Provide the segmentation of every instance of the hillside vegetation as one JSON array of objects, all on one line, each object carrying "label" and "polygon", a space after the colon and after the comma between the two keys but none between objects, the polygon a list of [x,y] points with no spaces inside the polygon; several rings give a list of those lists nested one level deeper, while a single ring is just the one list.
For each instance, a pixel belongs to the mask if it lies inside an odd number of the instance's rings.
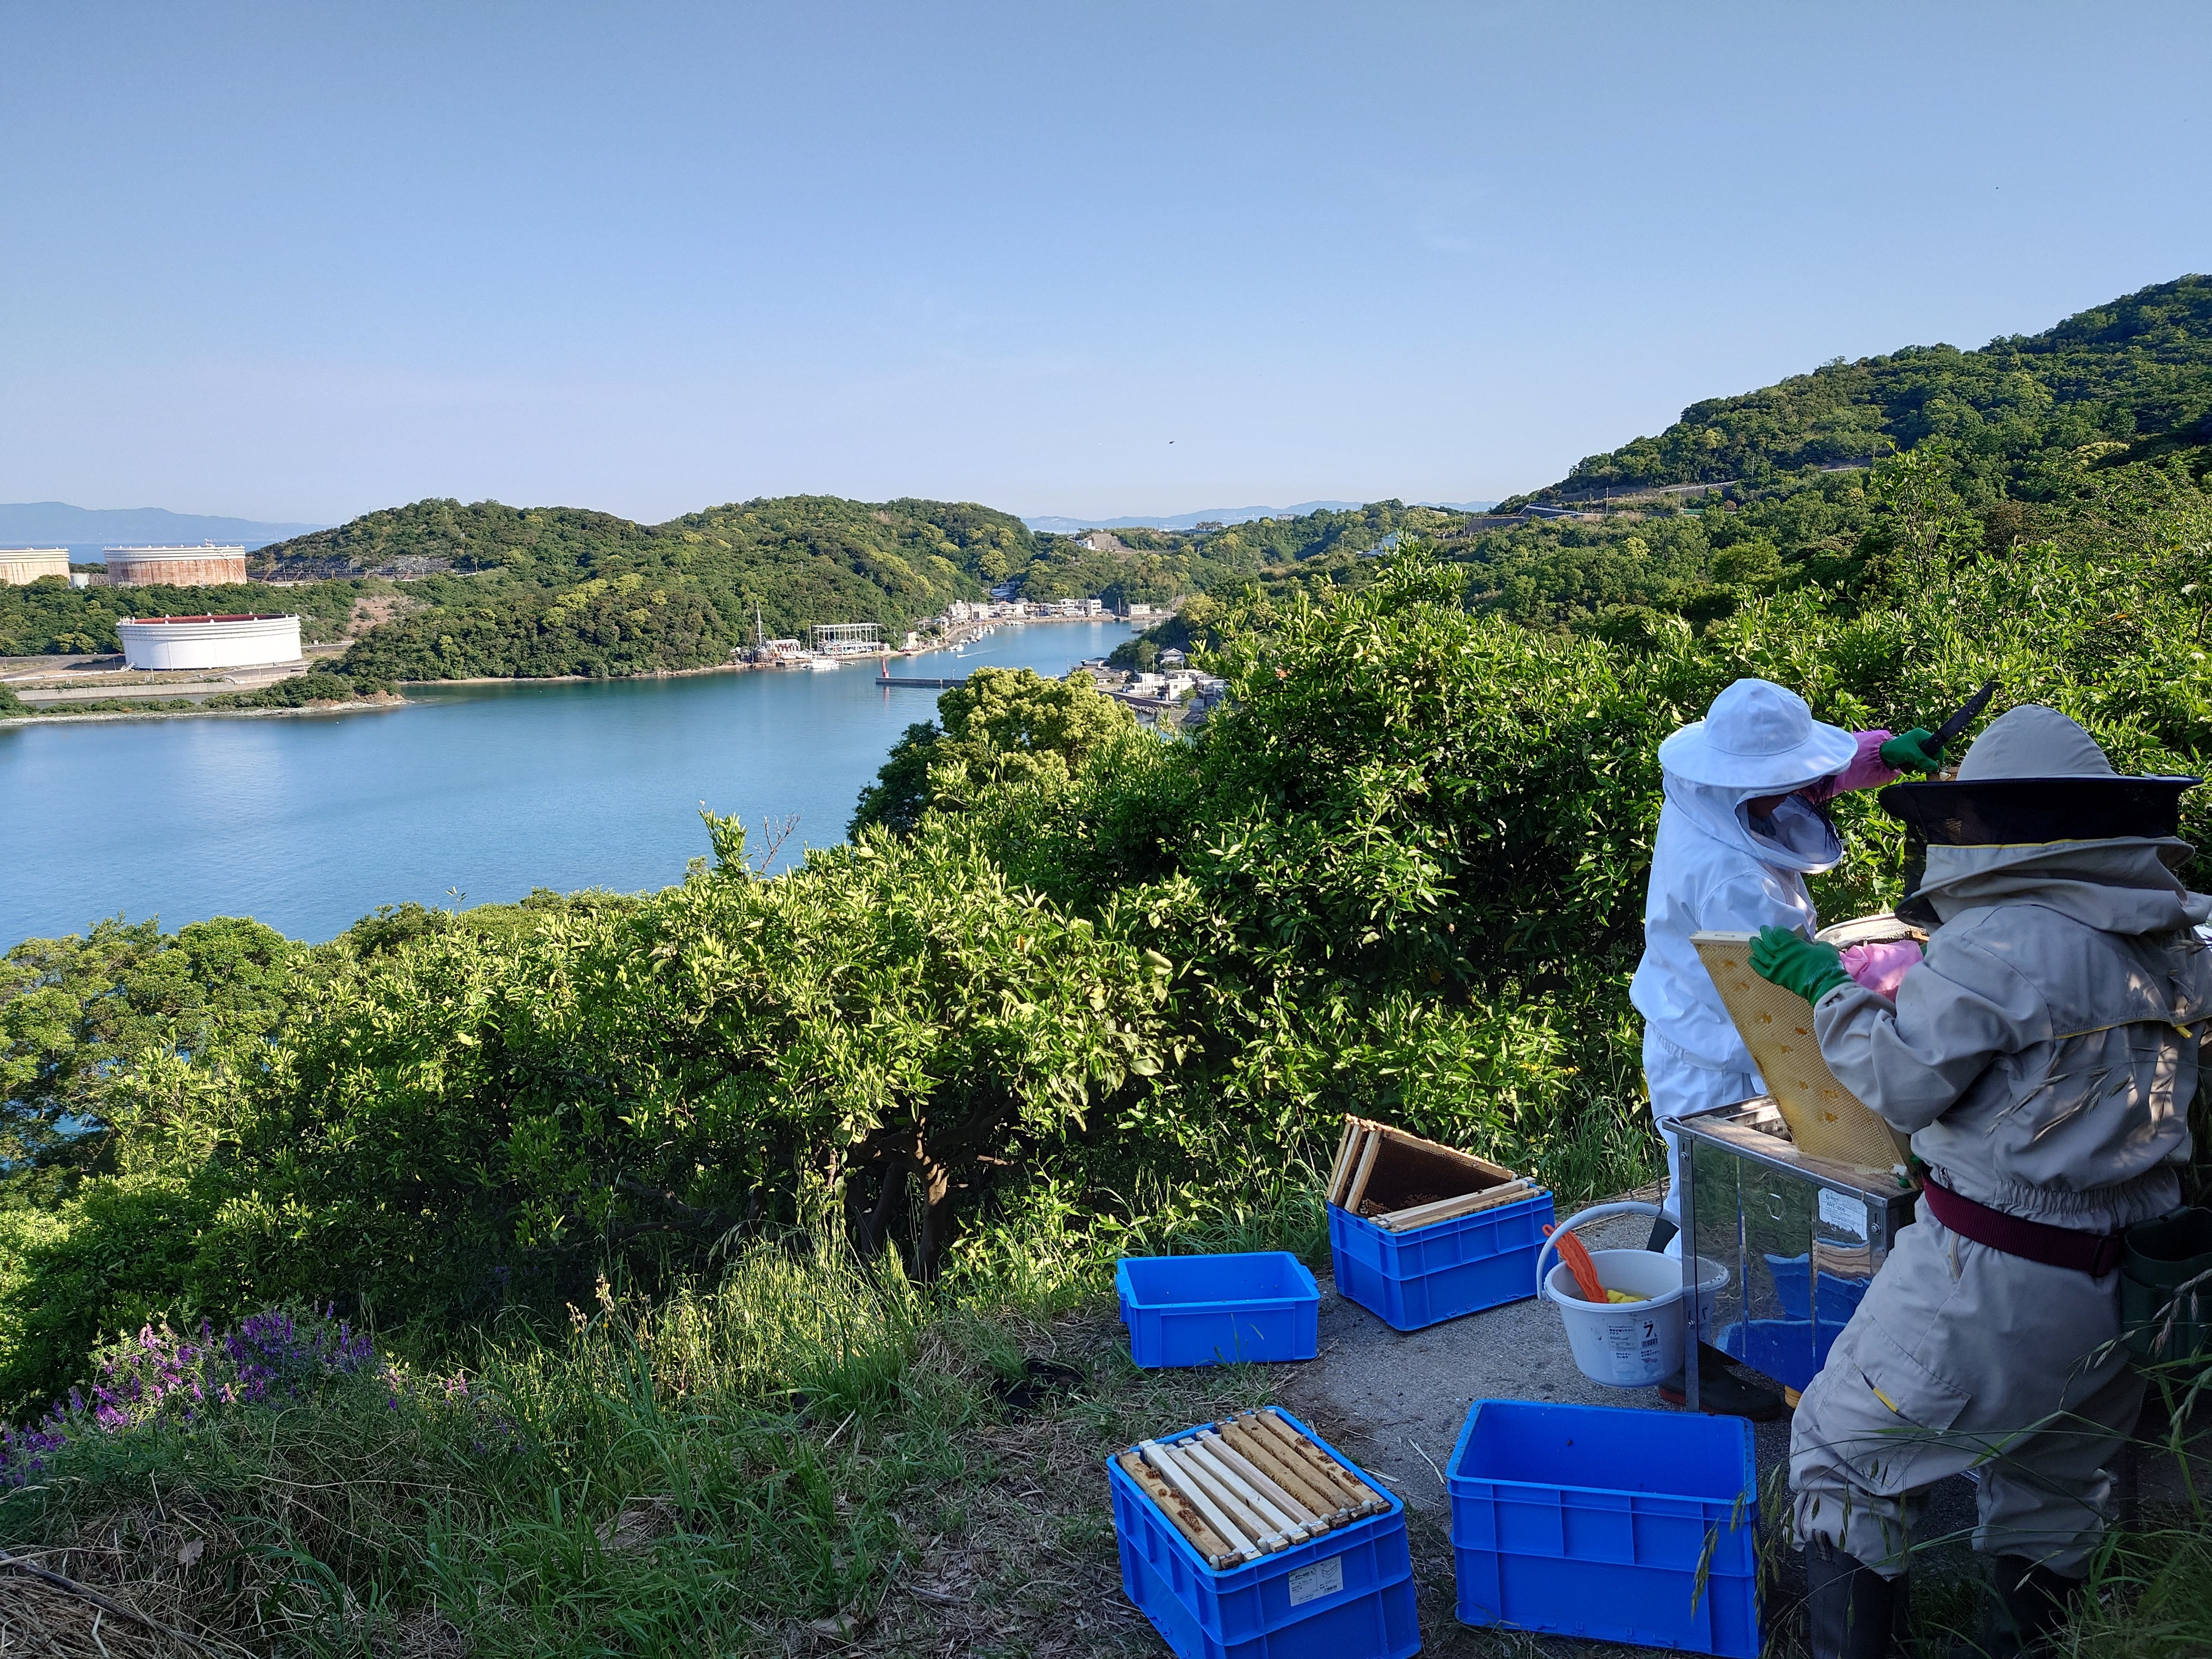
[{"label": "hillside vegetation", "polygon": [[1839,359],[1755,392],[1695,403],[1665,432],[1584,459],[1559,484],[1501,504],[1500,510],[1602,491],[1727,480],[1769,481],[1777,474],[1869,460],[1930,438],[1945,438],[1975,480],[2032,479],[2054,456],[2104,442],[2130,447],[2139,459],[2162,447],[2212,443],[2212,277],[2190,275],[2079,313],[2038,335],[2002,337],[1976,350],[1937,344],[1849,362]]},{"label": "hillside vegetation", "polygon": [[[765,879],[736,823],[708,812],[690,878],[644,897],[538,894],[523,906],[383,913],[313,948],[241,919],[25,942],[0,962],[0,1078],[9,1100],[0,1181],[0,1407],[25,1425],[0,1451],[1,1544],[106,1553],[177,1609],[280,1648],[366,1653],[433,1629],[479,1653],[654,1651],[699,1632],[763,1655],[834,1638],[933,1651],[1032,1647],[1111,1601],[1113,1540],[1095,1502],[1097,1454],[1267,1387],[1256,1375],[1147,1383],[1117,1358],[1108,1284],[1116,1255],[1183,1247],[1324,1249],[1312,1184],[1346,1110],[1386,1118],[1539,1175],[1566,1201],[1637,1183],[1656,1170],[1627,999],[1659,793],[1656,742],[1745,673],[1784,682],[1847,727],[1930,726],[1985,680],[2082,720],[2124,770],[2203,773],[2212,757],[2212,505],[2189,448],[2143,456],[2061,443],[2020,457],[2027,500],[1936,434],[1858,472],[1781,481],[1705,511],[1403,539],[1384,557],[1365,514],[1261,528],[1188,624],[1231,695],[1194,738],[1159,740],[1082,686],[997,674],[963,688],[889,760],[847,843]],[[2154,1614],[2189,1651],[2212,1640],[2192,1601],[2206,1522],[2200,1513],[2112,1558],[2082,1650],[2120,1651]],[[1863,794],[1838,805],[1847,858],[1814,891],[1832,918],[1896,898],[1901,832]],[[675,607],[685,567],[613,566],[589,580]],[[801,509],[696,556],[816,533]],[[207,1542],[208,1572],[179,1571],[178,1514]],[[2212,799],[2186,798],[2184,833],[2212,846]]]}]

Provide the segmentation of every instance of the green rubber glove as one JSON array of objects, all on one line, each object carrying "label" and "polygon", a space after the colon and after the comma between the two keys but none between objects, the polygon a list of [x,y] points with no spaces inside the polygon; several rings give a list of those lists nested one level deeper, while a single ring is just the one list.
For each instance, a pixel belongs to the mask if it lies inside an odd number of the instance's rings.
[{"label": "green rubber glove", "polygon": [[1933,773],[1941,769],[1944,763],[1942,749],[1929,747],[1935,734],[1926,728],[1916,728],[1887,738],[1877,750],[1881,762],[1893,770]]},{"label": "green rubber glove", "polygon": [[1750,966],[1761,977],[1815,1004],[1829,991],[1853,981],[1841,967],[1837,946],[1808,939],[1778,926],[1763,927],[1749,951]]}]

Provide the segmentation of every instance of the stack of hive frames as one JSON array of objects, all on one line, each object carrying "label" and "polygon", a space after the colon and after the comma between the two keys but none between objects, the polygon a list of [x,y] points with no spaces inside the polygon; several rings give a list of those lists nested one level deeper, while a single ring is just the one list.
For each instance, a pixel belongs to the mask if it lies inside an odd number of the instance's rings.
[{"label": "stack of hive frames", "polygon": [[[1492,1162],[1372,1121],[1348,1115],[1324,1194],[1328,1202],[1390,1231],[1409,1231],[1532,1198],[1542,1190],[1532,1181]],[[1458,1192],[1419,1203],[1397,1203],[1415,1183],[1458,1188]],[[1386,1175],[1378,1176],[1378,1165],[1387,1146],[1391,1167]]]},{"label": "stack of hive frames", "polygon": [[1148,1440],[1118,1455],[1118,1465],[1217,1571],[1238,1566],[1389,1509],[1390,1502],[1352,1469],[1313,1442],[1271,1407],[1239,1414],[1168,1441]]}]

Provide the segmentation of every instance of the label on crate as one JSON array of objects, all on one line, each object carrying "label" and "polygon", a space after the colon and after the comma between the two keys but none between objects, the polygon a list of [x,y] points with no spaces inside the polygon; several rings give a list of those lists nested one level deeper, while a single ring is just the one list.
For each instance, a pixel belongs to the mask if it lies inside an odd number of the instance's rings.
[{"label": "label on crate", "polygon": [[1286,1580],[1290,1606],[1295,1607],[1341,1591],[1344,1586],[1343,1557],[1338,1556],[1292,1571]]},{"label": "label on crate", "polygon": [[1826,1225],[1836,1228],[1856,1239],[1866,1237],[1866,1206],[1863,1200],[1824,1187],[1819,1193],[1818,1203],[1820,1219]]}]

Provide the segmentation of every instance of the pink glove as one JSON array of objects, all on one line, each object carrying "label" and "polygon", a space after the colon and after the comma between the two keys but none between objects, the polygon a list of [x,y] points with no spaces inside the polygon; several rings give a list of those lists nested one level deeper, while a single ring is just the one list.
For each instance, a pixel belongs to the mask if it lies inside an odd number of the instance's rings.
[{"label": "pink glove", "polygon": [[1900,775],[1881,760],[1880,747],[1895,734],[1879,729],[1854,733],[1856,747],[1854,757],[1843,772],[1813,787],[1808,793],[1816,802],[1826,802],[1846,793],[1887,785]]},{"label": "pink glove", "polygon": [[1855,945],[1841,951],[1840,965],[1857,984],[1893,1001],[1905,973],[1923,958],[1920,945],[1911,940]]}]

